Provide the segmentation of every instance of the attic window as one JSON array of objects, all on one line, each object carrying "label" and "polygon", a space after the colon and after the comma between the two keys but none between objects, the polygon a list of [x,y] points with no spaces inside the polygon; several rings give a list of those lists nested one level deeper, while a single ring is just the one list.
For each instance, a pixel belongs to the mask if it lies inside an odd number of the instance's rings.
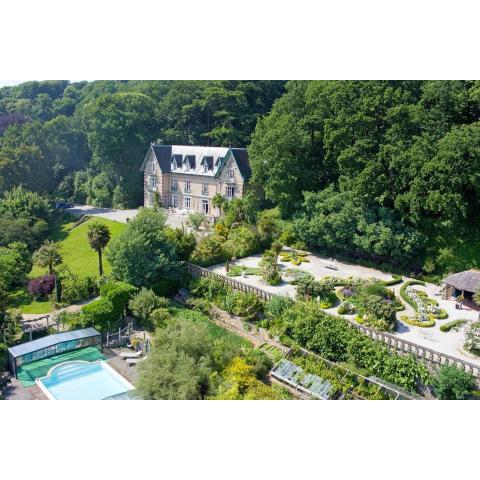
[{"label": "attic window", "polygon": [[186,155],[185,157],[184,164],[187,170],[188,169],[195,169],[195,155]]},{"label": "attic window", "polygon": [[202,160],[203,172],[205,173],[213,169],[213,156],[204,156]]},{"label": "attic window", "polygon": [[174,154],[171,158],[171,169],[174,170],[178,168],[182,165],[182,155],[178,154]]}]

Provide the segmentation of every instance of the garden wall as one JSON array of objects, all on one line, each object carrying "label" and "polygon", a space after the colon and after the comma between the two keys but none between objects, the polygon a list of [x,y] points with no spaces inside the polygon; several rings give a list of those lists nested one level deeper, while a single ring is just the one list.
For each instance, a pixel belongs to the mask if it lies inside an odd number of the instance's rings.
[{"label": "garden wall", "polygon": [[[354,327],[364,334],[375,340],[385,343],[391,349],[405,353],[412,354],[421,359],[434,365],[454,365],[460,369],[471,374],[480,382],[480,367],[474,364],[440,352],[416,344],[399,338],[392,334],[385,332],[381,332],[369,327],[359,324],[353,320],[345,319]],[[216,273],[202,267],[193,264],[187,263],[187,269],[190,274],[195,277],[217,277],[230,287],[236,290],[255,293],[261,299],[267,301],[271,299],[274,295],[257,287],[251,286],[238,281],[226,276]]]}]

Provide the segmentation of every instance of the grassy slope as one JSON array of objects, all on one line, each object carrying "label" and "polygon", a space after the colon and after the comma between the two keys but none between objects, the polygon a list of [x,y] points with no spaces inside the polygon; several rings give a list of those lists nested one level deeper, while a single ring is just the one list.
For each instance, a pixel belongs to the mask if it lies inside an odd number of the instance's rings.
[{"label": "grassy slope", "polygon": [[[72,230],[69,230],[74,222],[65,223],[58,225],[56,229],[52,234],[52,239],[56,241],[60,241],[60,251],[63,258],[63,264],[67,265],[73,272],[81,276],[98,275],[98,254],[90,248],[87,238],[87,233],[88,225],[95,221],[107,225],[110,230],[112,239],[119,235],[125,226],[124,224],[97,217],[88,219],[87,221]],[[47,273],[47,268],[34,267],[29,276],[33,278]],[[104,271],[107,275],[111,272],[111,268],[104,255],[103,260]]]},{"label": "grassy slope", "polygon": [[[63,259],[63,264],[68,266],[73,272],[81,276],[98,275],[98,255],[90,248],[87,238],[87,229],[89,224],[95,221],[105,224],[109,227],[112,239],[119,235],[125,226],[125,224],[120,223],[101,218],[91,218],[71,231],[74,221],[63,221],[54,226],[51,236],[52,240],[60,243],[60,249]],[[23,289],[19,289],[11,295],[12,305],[16,308],[20,308],[22,313],[38,314],[51,312],[53,308],[49,300],[39,302],[31,300]],[[33,278],[46,274],[47,268],[34,267],[28,277]],[[111,272],[111,268],[104,255],[103,262],[104,271],[107,275]]]},{"label": "grassy slope", "polygon": [[184,318],[196,323],[205,325],[212,338],[224,339],[234,346],[239,347],[250,345],[248,341],[241,337],[215,324],[205,315],[199,312],[182,307],[173,307],[172,312],[173,316],[177,318]]}]

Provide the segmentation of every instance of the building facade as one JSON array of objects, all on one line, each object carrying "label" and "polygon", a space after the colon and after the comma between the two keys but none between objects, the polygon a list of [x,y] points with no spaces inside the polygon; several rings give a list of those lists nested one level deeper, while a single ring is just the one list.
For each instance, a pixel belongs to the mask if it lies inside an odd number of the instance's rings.
[{"label": "building facade", "polygon": [[227,200],[244,196],[249,187],[248,183],[251,173],[246,149],[241,148],[163,145],[151,144],[144,159],[141,169],[144,174],[144,207],[153,207],[156,199],[163,207],[189,211],[196,211],[210,217],[217,217],[220,213],[212,204],[212,199],[218,192]]}]

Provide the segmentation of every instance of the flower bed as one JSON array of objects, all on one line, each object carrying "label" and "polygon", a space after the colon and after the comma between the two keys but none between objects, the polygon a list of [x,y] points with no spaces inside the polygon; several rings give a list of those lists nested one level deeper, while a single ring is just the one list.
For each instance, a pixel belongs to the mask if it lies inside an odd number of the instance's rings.
[{"label": "flower bed", "polygon": [[310,261],[307,257],[308,254],[305,252],[293,250],[288,250],[290,251],[284,251],[280,252],[280,260],[287,263],[289,262],[296,266],[300,265],[301,263],[310,262]]},{"label": "flower bed", "polygon": [[413,306],[416,311],[415,317],[409,317],[405,315],[401,317],[401,320],[408,324],[421,327],[431,327],[435,325],[435,318],[440,319],[444,319],[448,317],[447,312],[439,307],[437,301],[429,298],[426,293],[413,288],[412,287],[412,283],[406,282],[410,284],[403,290],[402,298],[406,297],[408,299],[408,303]]}]

